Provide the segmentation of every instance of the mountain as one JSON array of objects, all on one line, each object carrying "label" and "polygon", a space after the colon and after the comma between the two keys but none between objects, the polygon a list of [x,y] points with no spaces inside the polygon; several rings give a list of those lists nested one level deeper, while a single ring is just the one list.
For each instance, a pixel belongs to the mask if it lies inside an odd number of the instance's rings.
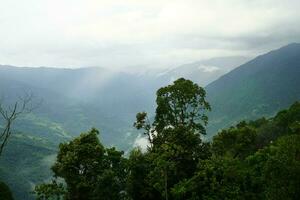
[{"label": "mountain", "polygon": [[181,77],[192,80],[202,86],[205,86],[233,69],[249,60],[249,58],[240,56],[233,56],[231,57],[218,57],[206,60],[199,61],[192,63],[182,65],[170,70],[160,73],[159,77],[166,79],[169,83]]},{"label": "mountain", "polygon": [[[14,102],[25,93],[31,93],[35,96],[33,104],[40,105],[31,113],[23,116],[17,120],[13,127],[14,132],[3,155],[0,159],[0,179],[5,181],[12,189],[16,199],[33,199],[29,193],[34,185],[48,179],[51,173],[49,169],[55,158],[57,147],[60,142],[67,141],[92,127],[100,128],[101,141],[107,146],[116,146],[127,153],[141,137],[132,126],[136,113],[142,111],[154,113],[155,93],[158,88],[168,84],[175,78],[183,76],[204,85],[213,80],[218,76],[235,67],[242,59],[238,57],[229,57],[227,58],[217,58],[176,67],[172,70],[159,72],[153,71],[144,74],[120,72],[97,67],[73,69],[51,68],[43,67],[37,68],[8,66],[0,65],[0,95],[7,104]],[[198,79],[198,75],[203,78]]]},{"label": "mountain", "polygon": [[278,111],[289,106],[294,102],[300,99],[300,44],[294,43],[260,56],[240,66],[211,83],[206,88],[208,99],[212,107],[212,111],[209,115],[209,120],[208,133],[209,137],[217,132],[221,128],[227,127],[234,124],[240,120],[255,119],[264,116],[272,116]]},{"label": "mountain", "polygon": [[[68,69],[38,68],[22,68],[7,66],[0,67],[0,85],[1,94],[7,97],[6,101],[13,102],[16,97],[26,92],[33,93],[37,100],[42,100],[42,104],[33,113],[25,116],[17,122],[15,129],[28,132],[37,136],[50,139],[59,143],[62,137],[69,138],[89,129],[92,127],[97,127],[101,128],[101,136],[105,143],[109,145],[115,144],[125,150],[130,146],[129,141],[124,141],[124,133],[131,131],[133,122],[136,112],[145,108],[153,102],[155,89],[150,89],[145,86],[144,79],[140,79],[129,74],[117,73],[100,68]],[[148,98],[143,98],[153,95],[152,99]]]},{"label": "mountain", "polygon": [[[32,113],[18,120],[15,129],[19,131],[25,131],[35,136],[43,138],[55,143],[69,139],[74,136],[93,127],[99,128],[101,132],[101,138],[106,145],[115,145],[126,151],[132,147],[134,139],[138,136],[132,126],[136,113],[141,111],[154,112],[155,97],[155,93],[158,88],[168,84],[175,78],[184,77],[195,81],[202,85],[205,85],[230,69],[234,68],[237,64],[243,62],[247,58],[241,57],[225,57],[201,61],[191,64],[184,65],[163,73],[164,74],[154,71],[142,74],[138,73],[129,73],[117,71],[96,67],[74,69],[52,68],[42,67],[38,68],[5,66],[0,66],[0,95],[5,96],[7,102],[14,102],[17,98],[25,92],[31,92],[35,97],[36,102],[42,101],[42,104]],[[199,76],[204,78],[196,78]]]},{"label": "mountain", "polygon": [[50,168],[55,158],[57,151],[57,146],[53,144],[46,140],[36,137],[31,136],[27,132],[26,134],[18,132],[13,134],[9,141],[9,145],[5,148],[0,160],[0,180],[3,180],[12,189],[13,195],[15,199],[26,200],[34,199],[31,193],[35,184],[43,182],[49,179],[51,176]]}]

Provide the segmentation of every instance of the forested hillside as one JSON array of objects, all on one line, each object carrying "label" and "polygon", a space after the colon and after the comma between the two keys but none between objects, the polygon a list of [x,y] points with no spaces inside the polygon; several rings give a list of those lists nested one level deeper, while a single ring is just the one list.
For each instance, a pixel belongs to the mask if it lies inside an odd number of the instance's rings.
[{"label": "forested hillside", "polygon": [[258,57],[246,63],[226,74],[206,87],[208,95],[208,99],[213,108],[211,113],[209,114],[210,122],[208,129],[210,137],[219,129],[232,125],[243,119],[256,119],[263,116],[272,116],[280,110],[289,106],[295,101],[300,99],[300,44],[293,43]]},{"label": "forested hillside", "polygon": [[[131,122],[134,118],[134,114],[143,107],[147,109],[152,107],[150,96],[154,96],[155,86],[151,85],[147,88],[143,80],[129,74],[115,73],[101,68],[71,69],[32,68],[0,67],[1,92],[6,102],[14,102],[14,99],[25,92],[29,92],[34,94],[36,103],[42,101],[38,108],[33,112],[17,122],[15,129],[28,132],[42,138],[46,138],[53,142],[59,143],[62,137],[69,138],[76,135],[77,131],[82,131],[95,126],[101,126],[104,133],[102,138],[105,143],[110,145],[115,144],[123,149],[127,149],[132,146],[133,137],[125,141],[120,136],[132,132]],[[134,106],[130,103],[135,101]]]},{"label": "forested hillside", "polygon": [[57,151],[57,145],[55,145],[46,140],[40,138],[34,137],[29,134],[23,133],[15,133],[10,139],[8,144],[1,157],[0,162],[0,180],[4,181],[11,189],[16,200],[17,199],[33,199],[31,192],[35,184],[42,181],[47,180],[51,176],[51,172],[49,169],[55,159],[55,155]]}]

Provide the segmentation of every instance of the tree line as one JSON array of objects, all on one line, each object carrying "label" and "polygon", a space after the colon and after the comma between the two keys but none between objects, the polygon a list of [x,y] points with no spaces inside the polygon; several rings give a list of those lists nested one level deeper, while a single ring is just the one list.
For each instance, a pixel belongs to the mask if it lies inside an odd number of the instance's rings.
[{"label": "tree line", "polygon": [[36,186],[34,192],[38,200],[101,200],[155,200],[159,199],[172,200],[208,200],[231,199],[245,200],[268,199],[300,199],[300,103],[296,102],[289,108],[280,112],[274,117],[269,119],[263,118],[247,122],[243,121],[227,129],[222,130],[209,141],[205,140],[206,132],[205,128],[209,120],[207,116],[211,108],[206,99],[206,93],[204,89],[191,81],[182,78],[177,80],[172,84],[158,90],[156,101],[157,106],[154,118],[149,118],[146,112],[137,113],[134,125],[137,129],[142,131],[149,143],[146,152],[137,147],[131,151],[128,156],[114,147],[110,148],[104,147],[99,139],[99,130],[92,129],[69,142],[60,144],[56,160],[51,169],[54,175],[51,181]]},{"label": "tree line", "polygon": [[108,200],[121,199],[143,200],[172,199],[208,200],[231,199],[251,200],[258,199],[300,199],[300,103],[293,104],[289,109],[281,111],[275,117],[268,119],[264,118],[247,122],[243,121],[232,127],[221,131],[209,142],[203,140],[208,119],[207,114],[211,108],[206,99],[205,90],[191,81],[182,78],[177,80],[172,84],[157,90],[156,113],[152,123],[145,112],[138,113],[134,125],[138,130],[142,130],[149,142],[146,153],[138,148],[133,149],[128,157],[125,157],[123,152],[112,148],[105,148],[98,139],[99,130],[93,129],[87,133],[83,133],[72,141],[60,145],[56,161],[52,168],[54,178],[51,183],[47,183],[36,186],[35,191],[38,199],[68,199],[76,200],[91,199],[95,200],[100,199]]}]

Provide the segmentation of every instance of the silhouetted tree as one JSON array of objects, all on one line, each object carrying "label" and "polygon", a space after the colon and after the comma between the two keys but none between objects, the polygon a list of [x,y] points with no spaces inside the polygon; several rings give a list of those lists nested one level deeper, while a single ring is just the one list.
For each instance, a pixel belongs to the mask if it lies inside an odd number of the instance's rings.
[{"label": "silhouetted tree", "polygon": [[32,94],[25,94],[24,96],[20,97],[17,101],[10,105],[6,106],[3,101],[4,100],[0,100],[0,115],[2,118],[3,125],[3,129],[0,133],[0,157],[2,153],[6,144],[7,144],[8,140],[12,133],[11,128],[15,120],[22,114],[30,113],[35,108],[32,104],[33,96]]}]

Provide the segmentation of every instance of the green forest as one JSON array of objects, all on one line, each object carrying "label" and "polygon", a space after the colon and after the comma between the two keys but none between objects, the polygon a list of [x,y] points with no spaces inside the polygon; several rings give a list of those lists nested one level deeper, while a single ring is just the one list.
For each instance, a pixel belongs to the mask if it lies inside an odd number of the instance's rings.
[{"label": "green forest", "polygon": [[[207,100],[205,89],[189,80],[181,78],[169,85],[161,88],[156,92],[156,108],[154,117],[149,117],[146,112],[137,113],[136,120],[133,125],[137,130],[142,132],[148,140],[147,151],[136,147],[128,155],[114,147],[105,147],[99,139],[100,131],[93,128],[70,141],[61,143],[59,147],[55,162],[51,168],[53,175],[52,179],[35,186],[32,192],[38,200],[95,200],[99,199],[110,200],[124,199],[128,200],[175,199],[204,200],[235,199],[247,200],[262,199],[274,200],[279,199],[300,199],[300,103],[296,102],[288,108],[277,113],[274,117],[240,122],[226,129],[221,130],[210,140],[206,139],[206,128],[209,123],[208,113],[213,109]],[[13,199],[11,192],[5,183],[0,183],[0,199]]]},{"label": "green forest", "polygon": [[300,0],[99,0],[0,0],[0,200],[300,200]]}]

